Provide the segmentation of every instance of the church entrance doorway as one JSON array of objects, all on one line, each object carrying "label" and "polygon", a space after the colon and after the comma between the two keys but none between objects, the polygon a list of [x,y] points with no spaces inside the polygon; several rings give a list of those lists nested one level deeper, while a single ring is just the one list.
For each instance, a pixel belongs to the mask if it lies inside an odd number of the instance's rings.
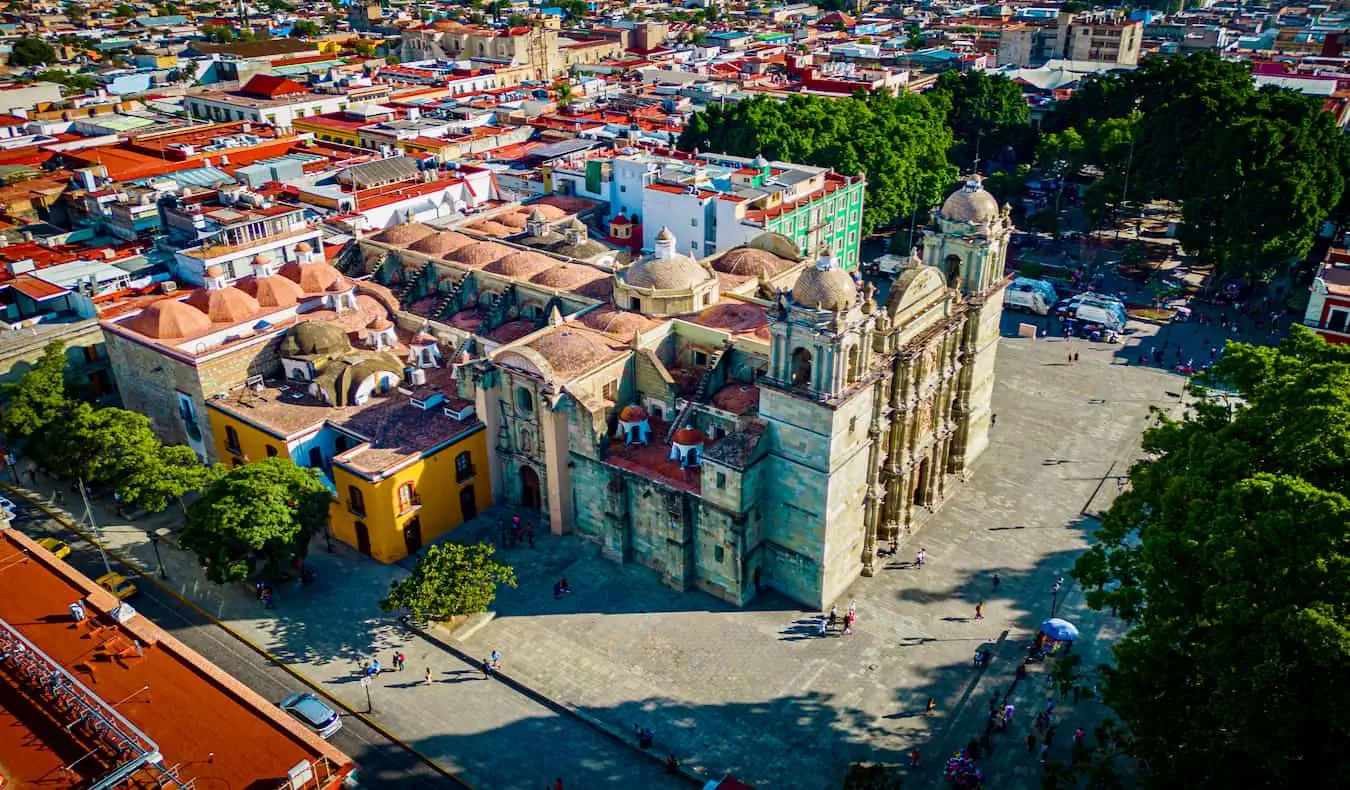
[{"label": "church entrance doorway", "polygon": [[528,465],[523,465],[520,473],[521,481],[521,502],[524,507],[537,510],[541,508],[540,481],[536,471]]},{"label": "church entrance doorway", "polygon": [[922,506],[926,504],[926,498],[925,493],[929,485],[930,471],[930,460],[926,457],[920,464],[917,477],[917,482],[913,492],[913,501],[915,505]]},{"label": "church entrance doorway", "polygon": [[369,531],[364,522],[358,521],[354,524],[358,551],[362,554],[368,556],[371,554],[371,548]]}]

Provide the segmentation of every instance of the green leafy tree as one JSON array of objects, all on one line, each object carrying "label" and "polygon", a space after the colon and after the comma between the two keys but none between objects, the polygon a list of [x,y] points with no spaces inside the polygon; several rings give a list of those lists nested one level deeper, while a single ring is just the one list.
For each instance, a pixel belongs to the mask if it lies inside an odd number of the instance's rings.
[{"label": "green leafy tree", "polygon": [[229,43],[235,40],[236,37],[234,29],[226,25],[207,24],[202,26],[200,30],[202,34],[207,40],[222,43]]},{"label": "green leafy tree", "polygon": [[528,25],[528,20],[524,15],[517,13],[512,13],[508,18],[507,24],[511,27],[520,27]]},{"label": "green leafy tree", "polygon": [[137,13],[136,9],[132,5],[123,3],[116,5],[113,12],[116,17],[125,19],[134,17]]},{"label": "green leafy tree", "polygon": [[149,418],[141,414],[118,408],[96,408],[85,402],[76,402],[66,409],[59,421],[59,429],[45,431],[41,446],[34,446],[31,451],[45,469],[60,476],[80,480],[89,485],[113,484],[130,473],[137,465],[154,456],[162,446],[150,428]]},{"label": "green leafy tree", "polygon": [[4,408],[0,415],[0,428],[9,442],[32,440],[39,441],[72,405],[65,388],[66,346],[62,340],[56,339],[49,342],[44,348],[42,355],[33,367],[26,372],[18,382],[6,385],[2,392],[5,402]]},{"label": "green leafy tree", "polygon": [[1143,243],[1136,241],[1127,246],[1122,254],[1121,263],[1126,266],[1135,267],[1141,266],[1147,263],[1149,259],[1148,249]]},{"label": "green leafy tree", "polygon": [[993,75],[977,69],[968,72],[948,71],[941,74],[928,93],[928,99],[944,111],[956,143],[952,156],[960,166],[971,167],[978,149],[985,161],[1010,146],[1028,155],[1034,136],[1029,125],[1029,111],[1019,86],[1003,75]]},{"label": "green leafy tree", "polygon": [[332,496],[316,470],[298,467],[288,458],[269,458],[231,470],[213,481],[201,497],[188,508],[188,516],[180,538],[181,545],[195,553],[203,564],[208,578],[217,583],[275,578],[288,566],[292,559],[306,555],[310,538],[321,530],[326,522]]},{"label": "green leafy tree", "polygon": [[405,610],[421,621],[444,621],[453,616],[486,611],[494,599],[498,585],[517,586],[514,571],[507,565],[493,558],[496,549],[490,544],[467,545],[452,543],[442,543],[431,546],[417,562],[410,577],[393,581],[388,596],[378,604],[386,612]]},{"label": "green leafy tree", "polygon": [[867,192],[862,221],[864,235],[938,203],[958,175],[946,158],[952,139],[943,114],[923,96],[907,94],[897,97],[884,93],[871,93],[838,100],[796,94],[783,101],[760,97],[724,107],[715,104],[691,117],[677,143],[682,150],[703,149],[744,156],[763,154],[766,158],[830,167],[844,174],[866,174]]},{"label": "green leafy tree", "polygon": [[584,0],[562,0],[556,4],[562,11],[566,19],[570,21],[585,19],[587,11]]},{"label": "green leafy tree", "polygon": [[68,95],[82,93],[92,89],[99,85],[98,81],[87,75],[58,70],[45,70],[35,75],[37,80],[58,83],[64,87],[63,93]]},{"label": "green leafy tree", "polygon": [[199,68],[197,61],[187,61],[182,66],[180,70],[183,76],[183,79],[188,82],[194,82]]},{"label": "green leafy tree", "polygon": [[64,13],[71,22],[78,25],[87,18],[87,12],[83,5],[73,3],[67,3],[64,7]]},{"label": "green leafy tree", "polygon": [[393,54],[389,54],[385,56],[385,60],[387,65],[397,65],[400,63],[400,59],[397,55]]},{"label": "green leafy tree", "polygon": [[293,24],[289,35],[293,38],[312,38],[321,34],[321,29],[318,23],[310,20],[298,20]]},{"label": "green leafy tree", "polygon": [[128,468],[117,482],[116,488],[126,506],[154,513],[162,511],[175,500],[186,515],[183,497],[186,493],[204,490],[215,477],[223,474],[223,469],[204,466],[189,447],[181,445],[166,446],[160,445]]},{"label": "green leafy tree", "polygon": [[25,37],[19,39],[12,44],[12,48],[8,61],[11,66],[20,66],[24,67],[55,63],[57,59],[54,49],[44,41],[35,37]]},{"label": "green leafy tree", "polygon": [[907,36],[906,47],[911,50],[917,51],[924,47],[924,38],[922,28],[917,24],[910,24],[906,30]]},{"label": "green leafy tree", "polygon": [[1266,786],[1297,787],[1349,772],[1350,680],[1343,671],[1350,659],[1350,354],[1296,325],[1279,348],[1230,343],[1209,377],[1197,380],[1197,394],[1206,396],[1180,421],[1164,417],[1143,436],[1148,459],[1130,469],[1130,484],[1105,515],[1094,546],[1078,560],[1073,571],[1093,608],[1113,607],[1132,627],[1115,647],[1115,667],[1105,670],[1104,701],[1121,716],[1131,736],[1130,751],[1147,767],[1151,785],[1161,787],[1222,788],[1249,785],[1255,776]]}]

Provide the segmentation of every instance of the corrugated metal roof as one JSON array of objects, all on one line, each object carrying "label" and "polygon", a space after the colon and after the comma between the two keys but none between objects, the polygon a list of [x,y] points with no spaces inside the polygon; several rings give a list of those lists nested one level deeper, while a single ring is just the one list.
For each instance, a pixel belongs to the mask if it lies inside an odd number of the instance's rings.
[{"label": "corrugated metal roof", "polygon": [[167,174],[166,178],[172,179],[182,186],[199,187],[210,187],[225,183],[231,183],[236,180],[228,173],[214,167],[203,167]]}]

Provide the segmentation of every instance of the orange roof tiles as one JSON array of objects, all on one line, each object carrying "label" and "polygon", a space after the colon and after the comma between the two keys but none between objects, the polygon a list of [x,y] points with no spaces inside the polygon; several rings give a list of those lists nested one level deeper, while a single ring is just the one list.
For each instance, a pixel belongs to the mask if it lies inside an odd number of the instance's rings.
[{"label": "orange roof tiles", "polygon": [[[195,781],[196,786],[219,788],[280,787],[295,764],[320,762],[331,769],[328,781],[306,787],[333,787],[354,767],[349,757],[298,726],[270,702],[236,681],[140,614],[120,625],[108,615],[119,603],[84,576],[36,546],[36,542],[12,529],[0,532],[0,578],[8,589],[22,589],[25,594],[0,596],[0,617],[52,660],[158,745],[165,766],[177,766],[183,781]],[[8,734],[0,740],[0,760],[17,786],[86,787],[89,781],[54,770],[97,747],[86,728],[67,729],[57,706],[47,704],[47,688],[22,682],[20,674],[0,675],[0,723]],[[122,761],[106,760],[100,766],[98,750],[80,766],[91,775],[100,776]],[[84,599],[89,618],[77,628],[66,615],[70,603]],[[145,768],[122,786],[157,787],[154,775]]]}]

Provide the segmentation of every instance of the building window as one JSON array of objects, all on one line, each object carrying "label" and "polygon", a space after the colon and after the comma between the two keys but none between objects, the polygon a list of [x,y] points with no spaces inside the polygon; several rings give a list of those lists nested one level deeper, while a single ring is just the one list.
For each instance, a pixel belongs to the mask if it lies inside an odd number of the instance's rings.
[{"label": "building window", "polygon": [[714,547],[714,558],[716,562],[721,563],[724,561],[725,555],[725,549],[721,544]]},{"label": "building window", "polygon": [[470,452],[466,451],[457,455],[455,461],[456,481],[462,483],[472,478],[475,474],[475,469],[473,465]]},{"label": "building window", "polygon": [[273,446],[269,444],[265,446],[266,457],[270,458],[277,457],[279,451]]},{"label": "building window", "polygon": [[236,429],[232,426],[226,426],[226,446],[228,451],[236,456],[241,454],[240,440]]},{"label": "building window", "polygon": [[354,485],[349,485],[348,489],[349,501],[348,503],[349,511],[357,515],[364,516],[366,513],[364,502],[364,497],[362,491]]},{"label": "building window", "polygon": [[1347,323],[1350,322],[1350,311],[1332,309],[1329,314],[1326,328],[1330,331],[1339,332],[1345,332],[1347,328]]},{"label": "building window", "polygon": [[716,485],[718,489],[724,489],[726,484],[726,475],[722,472],[718,472],[716,475]]},{"label": "building window", "polygon": [[532,414],[534,406],[533,401],[533,397],[530,391],[523,387],[517,387],[515,397],[517,409],[526,414]]},{"label": "building window", "polygon": [[605,399],[612,401],[614,401],[617,395],[618,384],[617,380],[606,383],[602,389],[602,394]]},{"label": "building window", "polygon": [[93,345],[83,347],[83,354],[87,363],[93,363],[98,361],[100,356],[98,346]]},{"label": "building window", "polygon": [[691,218],[690,223],[692,228],[693,227],[697,227],[697,218]]},{"label": "building window", "polygon": [[419,498],[415,492],[413,483],[409,482],[400,486],[398,490],[398,496],[399,512],[404,513],[416,506],[420,504]]}]

